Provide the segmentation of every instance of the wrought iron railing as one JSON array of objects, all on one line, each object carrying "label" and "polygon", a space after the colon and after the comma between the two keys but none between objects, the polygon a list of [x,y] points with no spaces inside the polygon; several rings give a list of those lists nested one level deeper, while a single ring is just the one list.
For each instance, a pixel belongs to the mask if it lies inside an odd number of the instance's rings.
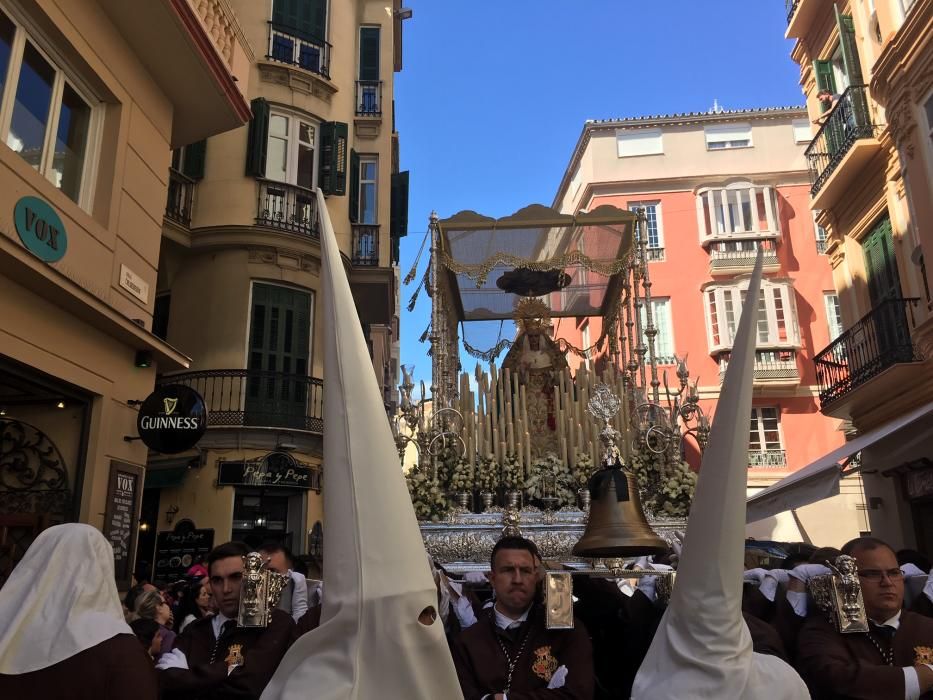
[{"label": "wrought iron railing", "polygon": [[838,99],[825,122],[805,152],[811,180],[811,195],[816,195],[857,140],[873,137],[877,128],[872,124],[868,104],[867,85],[851,85]]},{"label": "wrought iron railing", "polygon": [[710,264],[712,269],[732,267],[743,264],[754,265],[759,249],[763,250],[763,261],[765,265],[777,263],[776,243],[774,239],[766,238],[758,240],[746,240],[736,242],[725,240],[716,240],[711,244],[710,253]]},{"label": "wrought iron railing", "polygon": [[379,225],[370,225],[352,224],[353,233],[352,264],[358,266],[379,266]]},{"label": "wrought iron railing", "polygon": [[193,191],[197,182],[171,167],[169,167],[169,175],[168,194],[165,215],[168,218],[186,227],[190,226],[193,202]]},{"label": "wrought iron railing", "polygon": [[785,6],[788,25],[790,23],[794,15],[801,0],[785,0]]},{"label": "wrought iron railing", "polygon": [[775,468],[786,467],[787,462],[785,449],[767,449],[765,450],[750,450],[748,454],[748,466],[751,468]]},{"label": "wrought iron railing", "polygon": [[286,428],[321,433],[323,429],[323,380],[299,374],[238,369],[218,369],[163,375],[158,380],[159,385],[180,384],[192,388],[202,396],[209,412],[208,427],[263,427]]},{"label": "wrought iron railing", "polygon": [[[753,379],[758,380],[770,380],[793,379],[799,378],[799,371],[797,365],[797,355],[795,349],[778,349],[774,350],[757,350],[753,370]],[[731,358],[731,353],[725,352],[719,355],[720,381],[722,381]]]},{"label": "wrought iron railing", "polygon": [[359,116],[381,116],[382,112],[382,81],[372,81],[356,80],[356,114]]},{"label": "wrought iron railing", "polygon": [[319,227],[316,196],[314,191],[295,185],[260,179],[259,196],[256,224],[262,225],[311,236],[315,238],[319,238]]},{"label": "wrought iron railing", "polygon": [[269,28],[269,41],[267,58],[274,61],[294,65],[329,78],[329,69],[331,50],[331,45],[326,41],[299,36],[293,29],[280,25],[273,25],[270,21]]},{"label": "wrought iron railing", "polygon": [[919,361],[921,357],[914,345],[911,336],[911,329],[914,325],[913,308],[920,300],[916,298],[895,298],[881,302],[816,356],[814,361],[820,389],[820,400],[823,407],[837,400],[894,364]]}]

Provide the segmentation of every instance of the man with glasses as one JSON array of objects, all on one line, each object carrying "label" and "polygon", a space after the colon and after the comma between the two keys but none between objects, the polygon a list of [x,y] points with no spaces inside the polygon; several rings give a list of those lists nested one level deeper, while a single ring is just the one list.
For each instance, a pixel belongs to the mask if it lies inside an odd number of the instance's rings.
[{"label": "man with glasses", "polygon": [[916,700],[933,688],[933,620],[902,609],[904,598],[904,581],[894,550],[880,539],[862,536],[847,543],[841,551],[856,560],[859,581],[870,628],[866,633],[838,633],[823,615],[815,614],[803,625],[798,642],[798,669],[816,699],[850,698]]}]

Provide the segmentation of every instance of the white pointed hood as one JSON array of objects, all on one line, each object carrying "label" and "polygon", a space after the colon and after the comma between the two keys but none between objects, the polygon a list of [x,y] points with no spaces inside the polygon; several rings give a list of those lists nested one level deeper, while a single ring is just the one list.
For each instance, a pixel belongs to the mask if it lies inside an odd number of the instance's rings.
[{"label": "white pointed hood", "polygon": [[673,593],[667,609],[633,685],[632,698],[768,698],[773,700],[810,698],[809,693],[796,671],[777,657],[753,653],[751,638],[741,612],[743,577],[748,450],[748,426],[750,422],[758,302],[761,277],[762,257],[759,251],[717,406],[709,441],[704,453]]},{"label": "white pointed hood", "polygon": [[387,698],[456,699],[463,698],[440,618],[431,627],[420,624],[417,617],[425,608],[438,605],[437,593],[425,556],[425,551],[383,404],[323,195],[317,192],[321,231],[325,379],[324,384],[324,588],[321,626],[299,638],[289,650],[263,694],[262,700],[383,700]]}]

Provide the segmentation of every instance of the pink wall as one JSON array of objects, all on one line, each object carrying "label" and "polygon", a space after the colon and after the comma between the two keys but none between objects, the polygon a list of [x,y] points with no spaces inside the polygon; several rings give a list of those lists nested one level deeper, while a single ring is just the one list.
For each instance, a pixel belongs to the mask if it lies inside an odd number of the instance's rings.
[{"label": "pink wall", "polygon": [[[829,332],[822,292],[834,290],[829,261],[817,252],[813,221],[808,207],[809,193],[806,184],[776,188],[780,224],[782,235],[778,243],[779,272],[767,274],[768,278],[792,279],[801,344],[797,357],[800,387],[756,386],[754,406],[776,406],[780,408],[782,437],[789,471],[803,467],[844,442],[836,420],[821,415],[817,396],[792,396],[804,389],[818,390],[813,361],[814,355],[829,344]],[[692,381],[699,377],[701,391],[719,386],[719,365],[710,355],[701,287],[713,279],[709,273],[709,253],[700,245],[695,196],[692,191],[653,193],[649,191],[630,195],[597,196],[588,204],[592,209],[604,203],[627,209],[629,202],[660,201],[665,260],[649,263],[653,297],[670,297],[675,351],[680,358],[686,353]],[[556,335],[579,347],[582,343],[576,318],[555,320]],[[601,318],[590,318],[589,323],[592,343],[597,339],[601,330]],[[703,400],[701,404],[710,414],[715,412],[715,400]],[[763,476],[785,472],[777,469],[752,469]],[[667,366],[670,385],[678,383],[674,369]],[[577,366],[581,360],[570,355],[571,368]],[[726,282],[729,277],[716,277]]]}]

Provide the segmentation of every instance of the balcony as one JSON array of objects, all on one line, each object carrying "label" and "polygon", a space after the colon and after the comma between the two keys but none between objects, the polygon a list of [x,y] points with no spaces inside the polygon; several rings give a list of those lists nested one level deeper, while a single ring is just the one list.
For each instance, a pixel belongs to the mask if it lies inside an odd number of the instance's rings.
[{"label": "balcony", "polygon": [[852,185],[860,173],[862,168],[882,148],[875,137],[878,129],[872,124],[868,104],[868,88],[863,85],[853,85],[846,89],[835,105],[827,119],[805,152],[811,179],[811,208],[822,210],[830,208]]},{"label": "balcony", "polygon": [[382,81],[372,81],[356,80],[356,115],[367,117],[382,117]]},{"label": "balcony", "polygon": [[178,384],[192,388],[202,396],[208,410],[208,427],[221,427],[285,428],[319,433],[323,433],[323,380],[304,375],[237,369],[221,369],[190,372],[161,376],[158,381],[159,385]]},{"label": "balcony", "polygon": [[165,217],[187,228],[190,226],[193,201],[193,191],[197,182],[173,168],[169,168],[169,183]]},{"label": "balcony", "polygon": [[753,271],[759,249],[763,250],[763,272],[775,272],[779,270],[780,266],[777,255],[776,242],[773,238],[756,239],[743,239],[735,241],[723,240],[716,240],[710,246],[710,274],[714,276],[719,275],[731,275]]},{"label": "balcony", "polygon": [[[849,416],[856,389],[866,385],[887,370],[893,371],[900,365],[919,362],[921,358],[913,343],[910,330],[914,327],[913,308],[920,300],[915,298],[896,298],[881,302],[816,356],[814,361],[820,389],[821,410],[826,414],[840,417]],[[896,381],[879,388],[878,400],[899,390]],[[902,367],[903,380],[909,381],[913,368]]]},{"label": "balcony", "polygon": [[353,266],[379,266],[379,225],[370,225],[352,224],[353,244],[351,261]]},{"label": "balcony", "polygon": [[764,450],[750,450],[748,454],[748,464],[749,468],[775,468],[782,469],[787,467],[786,451],[782,449],[768,449]]},{"label": "balcony", "polygon": [[331,45],[323,40],[299,36],[296,30],[269,22],[269,38],[267,58],[272,61],[298,67],[329,79],[329,68],[331,52]]},{"label": "balcony", "polygon": [[748,182],[732,184],[726,187],[704,188],[697,192],[696,199],[697,218],[701,245],[708,248],[718,241],[760,241],[764,239],[778,239],[781,234],[778,205],[775,190],[771,187]]},{"label": "balcony", "polygon": [[315,239],[319,239],[319,227],[317,209],[317,200],[314,191],[295,185],[267,180],[259,180],[259,197],[256,224],[309,236]]},{"label": "balcony", "polygon": [[785,0],[785,8],[788,25],[785,31],[785,38],[793,38],[800,39],[814,23],[820,10],[825,10],[825,4],[823,0]]},{"label": "balcony", "polygon": [[[753,380],[756,385],[797,385],[800,377],[797,362],[796,350],[790,349],[781,349],[779,350],[757,350],[755,360],[753,372]],[[726,352],[719,355],[720,375],[720,382],[722,382],[732,353]]]}]

